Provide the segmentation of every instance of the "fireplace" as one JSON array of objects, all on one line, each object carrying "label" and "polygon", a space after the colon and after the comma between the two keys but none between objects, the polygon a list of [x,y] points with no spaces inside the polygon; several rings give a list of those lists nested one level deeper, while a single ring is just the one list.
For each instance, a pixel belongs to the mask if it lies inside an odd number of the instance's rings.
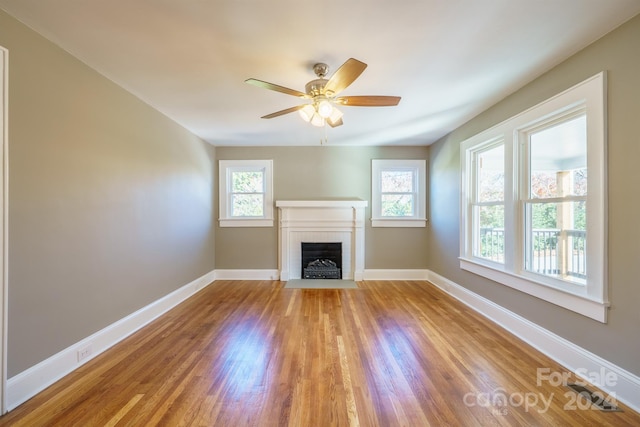
[{"label": "fireplace", "polygon": [[340,242],[342,254],[340,259],[342,280],[363,280],[364,264],[364,247],[365,209],[368,204],[367,201],[352,199],[342,199],[340,200],[321,200],[275,201],[279,212],[278,262],[280,273],[280,280],[285,281],[303,278],[301,263],[301,242]]},{"label": "fireplace", "polygon": [[330,242],[326,243],[316,242],[301,242],[301,278],[306,279],[342,279],[342,242]]}]

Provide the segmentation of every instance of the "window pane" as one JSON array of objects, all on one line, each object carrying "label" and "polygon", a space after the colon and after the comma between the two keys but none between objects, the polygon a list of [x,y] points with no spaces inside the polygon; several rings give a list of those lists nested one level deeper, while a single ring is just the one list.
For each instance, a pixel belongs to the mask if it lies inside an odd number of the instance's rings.
[{"label": "window pane", "polygon": [[264,197],[262,194],[233,194],[231,206],[232,207],[231,214],[232,217],[264,217],[263,203]]},{"label": "window pane", "polygon": [[393,195],[383,194],[381,197],[381,214],[385,217],[399,217],[414,216],[413,205],[413,195]]},{"label": "window pane", "polygon": [[488,150],[478,153],[478,201],[483,202],[504,201],[504,146],[501,145]]},{"label": "window pane", "polygon": [[586,167],[581,169],[573,170],[572,183],[571,181],[572,187],[572,193],[578,196],[587,196],[587,171]]},{"label": "window pane", "polygon": [[414,174],[413,171],[382,171],[381,176],[381,191],[384,193],[408,193],[413,192],[413,178]]},{"label": "window pane", "polygon": [[586,228],[586,203],[582,201],[573,202],[551,203],[527,203],[526,211],[529,216],[526,237],[527,247],[525,265],[527,270],[533,272],[581,284],[585,284],[586,272],[586,245],[587,241]]},{"label": "window pane", "polygon": [[586,116],[584,114],[558,124],[530,134],[530,170],[531,198],[547,198],[562,197],[572,195],[587,195],[586,173],[587,161],[586,126]]},{"label": "window pane", "polygon": [[263,175],[264,177],[263,171],[254,171],[240,172],[236,171],[232,173],[232,192],[237,193],[260,193],[264,192]]},{"label": "window pane", "polygon": [[475,206],[476,223],[478,224],[478,230],[475,234],[474,251],[474,256],[491,260],[497,262],[504,263],[504,245],[505,241],[504,232],[504,205],[493,205],[491,206]]}]

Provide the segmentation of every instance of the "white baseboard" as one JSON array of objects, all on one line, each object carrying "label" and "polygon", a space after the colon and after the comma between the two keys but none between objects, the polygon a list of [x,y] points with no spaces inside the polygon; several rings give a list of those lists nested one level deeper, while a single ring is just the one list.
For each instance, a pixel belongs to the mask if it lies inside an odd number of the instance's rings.
[{"label": "white baseboard", "polygon": [[279,270],[265,269],[239,269],[235,270],[227,269],[219,269],[215,271],[215,279],[218,280],[279,280],[280,277]]},{"label": "white baseboard", "polygon": [[[7,382],[7,410],[11,410],[32,397],[52,384],[152,321],[186,299],[193,295],[214,281],[216,272],[212,271],[141,309],[65,349],[47,359],[11,378]],[[79,361],[78,352],[83,349],[89,349],[91,354]]]},{"label": "white baseboard", "polygon": [[387,280],[427,280],[429,272],[429,270],[415,269],[364,269],[363,280],[378,280],[382,281]]},{"label": "white baseboard", "polygon": [[455,283],[431,271],[428,271],[428,281],[463,303],[496,323],[573,372],[581,376],[586,380],[594,384],[619,401],[640,412],[640,377],[637,376],[534,323]]}]

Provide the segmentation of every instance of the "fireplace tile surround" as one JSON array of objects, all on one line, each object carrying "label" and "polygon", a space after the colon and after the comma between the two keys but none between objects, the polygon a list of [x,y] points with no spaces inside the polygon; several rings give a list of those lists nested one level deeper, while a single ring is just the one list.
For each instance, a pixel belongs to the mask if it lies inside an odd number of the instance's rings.
[{"label": "fireplace tile surround", "polygon": [[329,200],[308,200],[276,201],[279,215],[278,257],[280,280],[285,281],[301,278],[301,242],[342,242],[342,280],[363,280],[364,270],[364,227],[365,209],[368,205],[367,201],[356,199],[331,199]]}]

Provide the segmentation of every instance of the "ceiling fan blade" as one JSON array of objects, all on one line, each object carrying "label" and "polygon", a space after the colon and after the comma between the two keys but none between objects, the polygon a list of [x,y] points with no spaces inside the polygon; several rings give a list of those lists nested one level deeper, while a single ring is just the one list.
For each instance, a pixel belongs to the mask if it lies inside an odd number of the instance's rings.
[{"label": "ceiling fan blade", "polygon": [[326,84],[324,88],[325,92],[332,92],[334,95],[344,90],[357,79],[367,66],[367,64],[353,58],[350,58],[336,71]]},{"label": "ceiling fan blade", "polygon": [[261,118],[266,119],[270,119],[276,117],[294,112],[299,110],[303,108],[306,104],[301,104],[303,105],[300,105],[283,110],[278,111],[261,117]]},{"label": "ceiling fan blade", "polygon": [[327,119],[327,123],[333,128],[343,125],[343,121],[342,118],[339,119],[333,122],[329,119]]},{"label": "ceiling fan blade", "polygon": [[344,96],[335,99],[334,102],[341,105],[346,106],[363,106],[368,107],[389,106],[393,106],[398,105],[402,97],[392,96]]},{"label": "ceiling fan blade", "polygon": [[302,92],[292,89],[270,83],[263,81],[251,78],[244,81],[247,83],[259,87],[291,95],[296,96],[302,98],[309,98],[309,96]]}]

